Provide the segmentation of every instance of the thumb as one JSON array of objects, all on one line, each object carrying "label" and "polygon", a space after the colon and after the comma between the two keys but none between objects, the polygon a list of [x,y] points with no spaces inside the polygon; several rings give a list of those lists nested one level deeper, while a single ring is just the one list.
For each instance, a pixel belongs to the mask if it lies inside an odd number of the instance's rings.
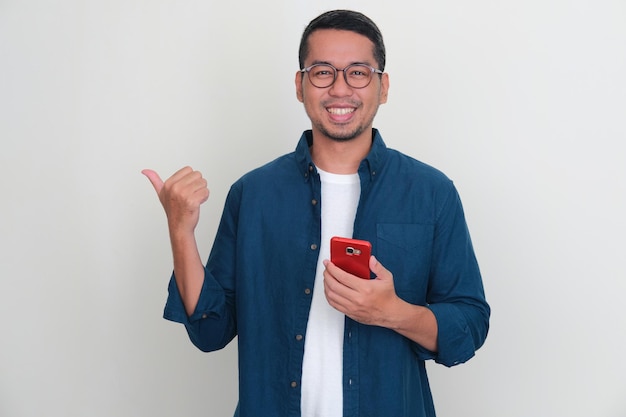
[{"label": "thumb", "polygon": [[158,173],[152,170],[148,169],[145,169],[140,172],[147,177],[153,186],[158,195],[159,194],[162,188],[164,183],[158,174]]},{"label": "thumb", "polygon": [[372,254],[369,261],[369,265],[370,269],[378,279],[389,279],[391,278],[391,274]]}]

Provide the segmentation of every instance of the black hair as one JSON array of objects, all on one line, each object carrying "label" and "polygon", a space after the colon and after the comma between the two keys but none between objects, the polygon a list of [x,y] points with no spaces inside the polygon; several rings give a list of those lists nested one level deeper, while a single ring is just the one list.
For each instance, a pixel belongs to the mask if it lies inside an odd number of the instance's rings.
[{"label": "black hair", "polygon": [[302,36],[299,49],[299,63],[301,70],[304,66],[304,62],[309,52],[308,39],[313,32],[324,29],[331,29],[351,31],[365,36],[373,42],[373,55],[381,71],[384,71],[386,60],[386,53],[382,35],[378,27],[370,18],[359,12],[348,10],[333,10],[324,13],[311,21],[305,29]]}]

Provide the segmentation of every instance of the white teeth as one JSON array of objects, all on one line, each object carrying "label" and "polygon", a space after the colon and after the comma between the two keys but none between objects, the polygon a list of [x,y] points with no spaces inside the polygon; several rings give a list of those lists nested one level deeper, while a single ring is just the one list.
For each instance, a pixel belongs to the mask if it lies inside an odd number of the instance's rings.
[{"label": "white teeth", "polygon": [[328,108],[328,112],[332,114],[339,115],[343,115],[348,114],[354,112],[354,109],[352,108]]}]

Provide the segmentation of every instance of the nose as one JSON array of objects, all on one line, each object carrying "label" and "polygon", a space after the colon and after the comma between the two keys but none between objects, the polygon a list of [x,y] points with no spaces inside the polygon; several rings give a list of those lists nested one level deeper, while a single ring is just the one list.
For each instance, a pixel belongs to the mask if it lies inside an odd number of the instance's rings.
[{"label": "nose", "polygon": [[329,94],[336,96],[346,96],[352,94],[353,89],[347,84],[344,70],[337,70],[337,74],[336,78],[334,82],[330,87]]}]

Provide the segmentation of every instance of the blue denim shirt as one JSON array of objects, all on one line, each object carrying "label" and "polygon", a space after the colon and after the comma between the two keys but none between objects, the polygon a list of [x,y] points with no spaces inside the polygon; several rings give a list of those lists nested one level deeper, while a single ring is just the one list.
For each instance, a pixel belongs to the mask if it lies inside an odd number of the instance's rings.
[{"label": "blue denim shirt", "polygon": [[[266,417],[300,416],[300,387],[305,335],[315,276],[321,232],[321,183],[309,151],[313,135],[307,130],[302,136],[296,150],[246,174],[231,187],[212,249],[205,270],[205,278],[197,308],[189,318],[186,314],[174,278],[170,282],[164,318],[184,324],[193,343],[204,352],[221,349],[237,335],[239,360],[239,401],[235,417]],[[430,352],[390,329],[360,324],[346,317],[343,356],[344,417],[390,416],[419,417],[435,415],[424,361],[432,359],[448,367],[467,361],[484,342],[488,329],[490,309],[485,299],[481,277],[458,194],[452,182],[439,171],[386,146],[374,128],[372,148],[359,167],[361,194],[354,225],[354,237],[371,241],[375,257],[393,274],[397,295],[410,303],[429,307],[436,317],[438,326],[438,352]]]}]

